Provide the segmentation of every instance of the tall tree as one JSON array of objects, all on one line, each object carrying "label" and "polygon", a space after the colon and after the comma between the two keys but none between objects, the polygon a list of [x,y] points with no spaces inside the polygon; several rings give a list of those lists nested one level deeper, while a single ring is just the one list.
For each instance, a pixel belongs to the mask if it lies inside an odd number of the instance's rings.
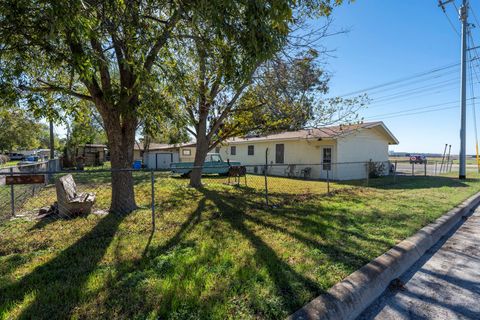
[{"label": "tall tree", "polygon": [[155,68],[155,63],[161,63],[160,58],[174,28],[188,7],[183,4],[167,1],[103,1],[89,0],[81,1],[71,0],[61,1],[33,0],[27,1],[5,0],[0,3],[0,37],[2,41],[3,86],[12,85],[12,91],[28,102],[41,100],[44,93],[54,94],[59,101],[69,96],[92,102],[102,119],[109,142],[112,166],[112,197],[111,210],[120,213],[131,212],[136,206],[131,173],[117,170],[130,167],[133,160],[133,149],[138,119],[139,104],[148,102],[142,100],[142,94],[160,75],[159,68]]}]

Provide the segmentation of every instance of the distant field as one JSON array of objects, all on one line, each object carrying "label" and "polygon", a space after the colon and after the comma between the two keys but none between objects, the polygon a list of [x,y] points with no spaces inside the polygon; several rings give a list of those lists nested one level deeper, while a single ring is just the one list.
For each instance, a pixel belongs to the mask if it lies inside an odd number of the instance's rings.
[{"label": "distant field", "polygon": [[[391,161],[396,161],[394,160],[401,161],[409,161],[409,157],[389,157],[390,162]],[[441,163],[442,161],[442,157],[427,157],[427,160],[430,162],[436,162]],[[467,157],[466,161],[467,165],[474,165],[476,164],[476,160],[475,158]],[[454,161],[453,162],[454,164],[458,164],[459,162],[458,158],[456,156],[455,158],[451,159],[453,158],[449,159]]]}]

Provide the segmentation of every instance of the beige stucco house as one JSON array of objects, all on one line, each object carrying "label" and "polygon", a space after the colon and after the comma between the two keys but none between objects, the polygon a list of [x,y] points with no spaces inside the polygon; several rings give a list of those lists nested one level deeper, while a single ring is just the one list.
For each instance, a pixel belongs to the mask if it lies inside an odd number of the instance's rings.
[{"label": "beige stucco house", "polygon": [[383,122],[369,122],[360,124],[308,129],[255,137],[233,138],[226,141],[216,151],[221,154],[222,158],[240,162],[248,166],[247,170],[251,172],[263,172],[266,162],[269,174],[278,175],[301,176],[308,170],[310,178],[329,178],[339,180],[358,179],[365,178],[367,171],[365,163],[370,160],[377,162],[385,162],[388,171],[388,151],[389,145],[395,145],[399,142]]}]

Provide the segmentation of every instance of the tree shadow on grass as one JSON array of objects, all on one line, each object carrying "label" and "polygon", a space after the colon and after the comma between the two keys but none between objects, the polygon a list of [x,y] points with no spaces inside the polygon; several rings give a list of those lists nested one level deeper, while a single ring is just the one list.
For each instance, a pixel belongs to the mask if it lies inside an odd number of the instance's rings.
[{"label": "tree shadow on grass", "polygon": [[89,276],[96,267],[104,255],[112,240],[120,223],[124,220],[125,216],[116,215],[111,213],[101,220],[95,227],[76,242],[50,261],[38,267],[15,283],[8,284],[0,287],[0,309],[6,311],[11,310],[18,303],[22,303],[27,295],[33,294],[31,299],[22,310],[18,318],[23,319],[55,319],[68,318],[71,312],[82,298],[82,291]]},{"label": "tree shadow on grass", "polygon": [[314,297],[324,292],[318,283],[300,274],[287,263],[279,257],[277,253],[259,236],[248,227],[245,223],[250,222],[262,226],[290,236],[310,247],[320,249],[333,261],[338,262],[342,262],[345,257],[356,260],[361,264],[365,262],[362,258],[333,245],[322,244],[297,232],[290,231],[285,228],[269,222],[265,221],[250,214],[246,213],[247,206],[231,196],[226,196],[219,192],[205,189],[201,190],[206,198],[214,202],[217,207],[223,212],[223,219],[230,224],[233,230],[240,232],[251,244],[255,250],[255,257],[258,263],[266,267],[268,273],[273,281],[278,296],[287,310],[294,311],[305,303],[305,290],[310,297]]},{"label": "tree shadow on grass", "polygon": [[196,209],[181,225],[179,229],[174,236],[162,245],[153,249],[150,249],[150,245],[155,231],[153,228],[144,250],[142,256],[145,259],[149,257],[156,256],[164,253],[172,248],[179,243],[184,237],[187,232],[192,229],[201,221],[201,217],[202,213],[205,209],[205,198],[201,198]]}]

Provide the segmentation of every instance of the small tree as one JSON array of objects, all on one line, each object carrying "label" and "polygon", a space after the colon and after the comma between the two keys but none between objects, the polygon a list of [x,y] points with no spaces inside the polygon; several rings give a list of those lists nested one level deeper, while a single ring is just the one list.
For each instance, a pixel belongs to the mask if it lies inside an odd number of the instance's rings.
[{"label": "small tree", "polygon": [[[191,24],[186,24],[178,36],[187,39],[175,52],[181,59],[177,67],[178,80],[171,89],[179,97],[179,104],[183,106],[190,132],[196,139],[196,153],[190,179],[190,186],[201,187],[201,171],[207,152],[229,137],[257,132],[261,133],[300,128],[315,119],[319,121],[318,111],[327,112],[333,118],[332,114],[338,112],[338,106],[320,104],[315,101],[327,91],[329,78],[317,62],[318,54],[315,50],[298,51],[299,47],[293,48],[288,43],[291,24],[297,24],[297,17],[278,20],[275,11],[271,12],[269,7],[250,13],[253,19],[243,28],[251,28],[255,30],[256,46],[238,47],[238,33],[228,30],[218,33],[213,32],[200,16],[193,19]],[[303,17],[307,8],[311,9],[314,14],[321,15],[329,14],[331,9],[329,1],[320,1],[313,3],[300,3],[294,12]],[[300,52],[292,59],[288,54],[280,55],[281,49]]]}]

